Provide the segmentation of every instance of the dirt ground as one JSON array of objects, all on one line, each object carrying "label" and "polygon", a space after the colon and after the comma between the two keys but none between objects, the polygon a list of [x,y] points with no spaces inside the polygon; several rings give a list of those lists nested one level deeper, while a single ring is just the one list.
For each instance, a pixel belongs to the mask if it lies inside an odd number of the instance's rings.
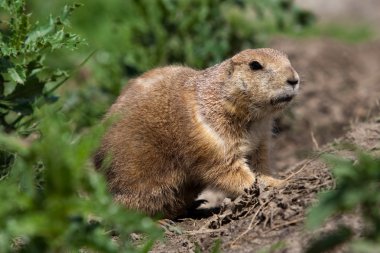
[{"label": "dirt ground", "polygon": [[[355,160],[354,152],[342,149],[337,150],[337,143],[352,142],[366,150],[380,150],[380,121],[373,121],[368,123],[362,123],[355,126],[342,138],[335,140],[334,144],[327,145],[315,156],[298,163],[287,174],[287,185],[279,189],[264,189],[259,186],[222,209],[219,213],[205,219],[185,219],[175,224],[182,229],[182,234],[168,234],[165,242],[157,245],[154,252],[194,252],[197,246],[203,252],[210,252],[217,238],[221,238],[221,252],[256,252],[266,246],[275,246],[279,249],[266,252],[302,252],[316,234],[326,233],[341,224],[346,224],[358,231],[361,227],[361,222],[356,216],[341,216],[329,221],[322,228],[315,232],[307,231],[303,225],[306,210],[315,200],[316,194],[322,190],[334,188],[334,183],[329,170],[325,163],[318,158],[319,154],[326,152],[335,154]],[[280,240],[282,244],[275,244]]]},{"label": "dirt ground", "polygon": [[335,1],[327,0],[294,0],[295,3],[302,8],[310,10],[318,16],[318,22],[322,24],[337,23],[343,23],[347,26],[352,25],[362,25],[364,24],[369,25],[378,32],[380,32],[380,11],[379,13],[380,5],[380,1],[376,0],[333,0]]},{"label": "dirt ground", "polygon": [[315,200],[319,191],[334,188],[334,181],[327,166],[318,156],[322,153],[336,153],[342,156],[354,158],[353,153],[346,150],[335,150],[336,143],[349,141],[366,150],[380,150],[380,144],[380,70],[380,41],[357,45],[347,45],[343,43],[325,39],[295,40],[281,38],[272,42],[272,47],[285,51],[289,56],[292,63],[301,76],[301,92],[296,102],[283,115],[276,119],[273,131],[272,164],[287,181],[284,187],[277,189],[268,189],[258,186],[249,193],[222,207],[220,211],[210,217],[199,219],[186,218],[173,223],[182,233],[167,233],[164,242],[155,244],[153,252],[195,252],[198,248],[202,252],[210,252],[219,237],[222,252],[255,252],[271,245],[274,250],[269,252],[302,252],[315,233],[324,233],[335,227],[339,223],[347,223],[360,231],[361,221],[354,217],[339,217],[329,222],[316,232],[311,232],[304,229],[305,212]]}]

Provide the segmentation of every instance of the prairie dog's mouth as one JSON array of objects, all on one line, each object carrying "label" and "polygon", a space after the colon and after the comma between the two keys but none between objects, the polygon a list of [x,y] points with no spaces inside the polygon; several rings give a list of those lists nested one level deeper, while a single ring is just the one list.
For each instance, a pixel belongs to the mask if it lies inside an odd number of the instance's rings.
[{"label": "prairie dog's mouth", "polygon": [[285,95],[280,95],[276,97],[271,99],[270,102],[273,105],[275,105],[283,103],[287,103],[289,102],[294,98],[295,94],[283,94]]}]

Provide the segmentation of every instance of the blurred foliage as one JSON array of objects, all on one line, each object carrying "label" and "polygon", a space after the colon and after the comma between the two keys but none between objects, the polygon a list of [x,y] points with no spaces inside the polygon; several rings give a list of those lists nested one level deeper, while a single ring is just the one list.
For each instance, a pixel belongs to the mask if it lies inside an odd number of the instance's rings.
[{"label": "blurred foliage", "polygon": [[[66,116],[58,112],[55,106],[37,112],[39,123],[39,133],[35,141],[30,141],[11,135],[0,135],[0,147],[17,154],[14,165],[8,177],[0,182],[0,197],[2,201],[0,212],[0,252],[76,252],[82,249],[94,250],[104,252],[146,252],[155,240],[161,233],[154,221],[142,215],[128,211],[114,203],[108,192],[104,179],[92,169],[88,162],[102,132],[102,127],[93,128],[85,134],[76,134],[71,131],[69,121]],[[130,236],[131,232],[142,232],[150,236],[146,243],[137,249],[133,244]],[[112,237],[115,231],[118,235],[118,240],[114,241]]]},{"label": "blurred foliage", "polygon": [[[86,133],[74,132],[69,115],[64,115],[57,106],[40,107],[45,104],[55,102],[53,91],[69,77],[66,72],[46,66],[44,60],[46,55],[52,51],[63,48],[75,49],[83,40],[76,35],[65,31],[67,18],[78,5],[64,7],[62,14],[56,18],[50,18],[48,25],[42,26],[38,24],[32,25],[23,0],[1,1],[2,15],[7,15],[1,25],[1,100],[0,165],[0,252],[60,252],[77,251],[85,249],[106,252],[146,252],[161,233],[154,221],[140,214],[128,211],[114,203],[108,192],[103,177],[93,170],[90,162],[91,156],[98,144],[103,127],[87,129]],[[141,241],[139,248],[132,244],[131,236],[133,232],[143,233],[149,236],[146,241]],[[113,239],[113,233],[118,233],[118,242]]]},{"label": "blurred foliage", "polygon": [[257,252],[259,253],[272,253],[284,251],[286,245],[284,241],[279,241],[272,244],[262,248]]},{"label": "blurred foliage", "polygon": [[328,156],[327,160],[332,166],[333,172],[337,182],[336,189],[322,194],[320,196],[318,205],[311,209],[308,216],[308,227],[312,228],[316,228],[328,218],[338,214],[357,212],[365,223],[360,238],[352,239],[353,233],[352,228],[346,226],[342,226],[314,241],[306,252],[310,253],[315,252],[326,252],[331,250],[335,247],[344,243],[348,243],[353,252],[378,252],[380,245],[380,195],[376,193],[380,192],[380,158],[371,156],[365,153],[358,153],[358,159],[354,161],[348,160],[333,156]]},{"label": "blurred foliage", "polygon": [[[78,13],[72,21],[77,32],[84,35],[88,40],[91,46],[100,50],[97,60],[105,64],[115,56],[123,65],[125,74],[130,77],[157,66],[176,63],[183,64],[198,68],[203,68],[219,62],[244,48],[262,47],[270,35],[277,32],[301,30],[312,22],[315,18],[311,14],[296,7],[291,0],[272,0],[268,1],[250,0],[245,1],[237,0],[218,1],[214,0],[159,0],[155,1],[143,0],[134,0],[126,1],[120,0],[98,1],[83,1],[85,6]],[[32,0],[31,9],[38,14],[53,10],[63,2],[56,0],[42,6],[43,0]]]}]

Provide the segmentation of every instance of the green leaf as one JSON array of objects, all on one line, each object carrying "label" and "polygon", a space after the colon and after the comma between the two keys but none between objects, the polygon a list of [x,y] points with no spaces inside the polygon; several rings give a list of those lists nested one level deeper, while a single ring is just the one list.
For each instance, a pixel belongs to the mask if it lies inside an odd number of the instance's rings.
[{"label": "green leaf", "polygon": [[50,16],[49,20],[49,24],[45,26],[41,27],[37,27],[34,31],[30,32],[25,42],[26,45],[36,42],[38,39],[43,38],[47,35],[55,30],[55,25],[54,20],[52,16]]},{"label": "green leaf", "polygon": [[306,223],[306,227],[310,229],[314,229],[317,228],[322,225],[325,220],[332,215],[336,211],[337,207],[335,204],[335,196],[336,196],[335,192],[326,192],[320,194],[320,203],[317,204],[317,206],[311,208],[308,214]]},{"label": "green leaf", "polygon": [[342,210],[343,208],[348,211],[351,210],[360,205],[360,203],[364,200],[365,196],[365,192],[366,193],[364,189],[357,189],[353,188],[355,189],[347,189],[341,194],[340,199],[337,200],[338,203],[342,203]]},{"label": "green leaf", "polygon": [[14,92],[15,89],[17,85],[15,83],[11,82],[7,82],[5,83],[4,84],[4,96],[7,96]]},{"label": "green leaf", "polygon": [[12,68],[8,69],[8,73],[14,82],[21,84],[25,84],[24,83],[26,79],[26,77],[25,70],[20,66],[15,67],[17,68]]},{"label": "green leaf", "polygon": [[258,253],[266,253],[281,252],[281,250],[282,250],[286,247],[286,243],[283,241],[279,241],[269,246],[263,248],[258,251]]},{"label": "green leaf", "polygon": [[70,24],[68,19],[72,14],[75,10],[76,9],[84,5],[80,3],[76,3],[69,5],[65,5],[63,9],[63,11],[60,17],[60,20],[64,25],[69,26]]},{"label": "green leaf", "polygon": [[5,134],[0,134],[0,148],[1,148],[10,152],[14,152],[19,154],[24,155],[28,154],[29,152],[28,148],[25,142],[23,142],[20,138],[13,136],[3,135]]},{"label": "green leaf", "polygon": [[351,245],[352,252],[361,253],[377,253],[379,252],[379,248],[380,242],[378,241],[370,241],[363,239],[358,239],[360,240],[355,240]]},{"label": "green leaf", "polygon": [[211,250],[211,253],[217,253],[221,252],[221,241],[222,240],[218,239],[214,241],[214,244]]},{"label": "green leaf", "polygon": [[307,248],[306,253],[316,253],[329,252],[335,248],[336,247],[348,241],[349,241],[352,236],[352,232],[349,228],[342,226],[338,228],[338,229],[323,236],[311,243],[311,245]]}]

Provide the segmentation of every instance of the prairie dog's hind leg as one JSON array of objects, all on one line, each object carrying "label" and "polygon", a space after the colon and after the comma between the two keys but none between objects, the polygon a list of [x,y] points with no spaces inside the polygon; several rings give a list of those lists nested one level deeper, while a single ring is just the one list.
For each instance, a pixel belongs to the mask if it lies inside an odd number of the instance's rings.
[{"label": "prairie dog's hind leg", "polygon": [[198,196],[197,201],[204,201],[199,205],[198,209],[209,209],[216,208],[221,206],[224,200],[227,196],[226,195],[223,191],[215,189],[209,188],[207,188]]},{"label": "prairie dog's hind leg", "polygon": [[186,207],[184,201],[177,196],[174,190],[168,188],[158,187],[152,187],[148,189],[139,189],[137,187],[134,189],[127,190],[122,193],[118,193],[114,194],[114,199],[121,204],[127,207],[128,209],[141,211],[143,213],[150,216],[157,216],[160,218],[165,218],[172,219],[181,214]]},{"label": "prairie dog's hind leg", "polygon": [[[124,167],[114,167],[110,169],[115,173],[111,173],[108,179],[108,186],[112,195],[116,201],[124,206],[128,209],[139,211],[147,215],[159,218],[172,218],[181,213],[185,206],[185,201],[181,193],[183,186],[183,177],[181,173],[174,168],[172,164],[157,160],[151,161],[152,165],[142,159],[137,161],[131,161]],[[161,168],[166,166],[173,168],[167,172]],[[155,170],[151,170],[154,164],[156,164]]]}]

